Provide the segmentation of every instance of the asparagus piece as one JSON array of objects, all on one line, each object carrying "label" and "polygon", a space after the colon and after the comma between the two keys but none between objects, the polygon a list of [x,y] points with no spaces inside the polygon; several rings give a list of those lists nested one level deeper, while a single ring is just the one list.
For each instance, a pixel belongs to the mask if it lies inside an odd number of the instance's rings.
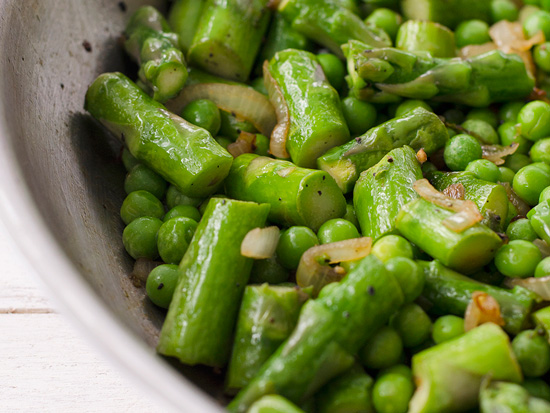
[{"label": "asparagus piece", "polygon": [[190,197],[203,198],[215,192],[229,172],[233,158],[227,151],[217,144],[208,131],[190,124],[181,118],[169,112],[159,103],[150,98],[129,79],[121,73],[106,73],[99,76],[90,86],[86,95],[85,107],[92,115],[125,143],[132,155],[176,186],[181,192]]},{"label": "asparagus piece", "polygon": [[226,193],[232,198],[271,204],[271,210],[269,216],[269,220],[284,226],[300,225],[309,227],[316,231],[325,222],[330,219],[342,217],[346,211],[346,201],[340,190],[332,179],[326,172],[298,167],[291,162],[264,157],[253,154],[243,154],[236,159],[225,182]]},{"label": "asparagus piece", "polygon": [[247,413],[305,413],[304,411],[283,397],[276,395],[266,395],[254,403],[250,408]]},{"label": "asparagus piece", "polygon": [[400,26],[396,40],[396,48],[410,52],[427,52],[433,57],[447,58],[456,56],[456,46],[454,33],[446,27],[437,23],[430,21],[408,20]]},{"label": "asparagus piece", "polygon": [[474,272],[490,262],[502,244],[501,238],[494,232],[484,225],[479,223],[459,233],[453,231],[444,226],[442,221],[453,214],[453,213],[423,199],[416,199],[402,208],[396,219],[396,226],[403,236],[427,253],[453,269],[467,274]]},{"label": "asparagus piece", "polygon": [[463,412],[476,406],[482,382],[484,376],[489,375],[496,380],[505,380],[515,382],[522,382],[521,370],[516,360],[507,335],[500,327],[492,323],[486,323],[455,339],[445,342],[423,351],[413,356],[412,365],[415,380],[419,385],[409,405],[409,413]]},{"label": "asparagus piece", "polygon": [[550,200],[544,200],[528,212],[527,217],[533,228],[539,237],[545,241],[550,245]]},{"label": "asparagus piece", "polygon": [[237,396],[228,406],[230,412],[244,413],[252,403],[264,395],[271,393],[280,394],[295,402],[303,401],[331,379],[348,369],[354,362],[353,354],[361,347],[376,330],[385,324],[389,318],[405,301],[398,281],[385,268],[382,262],[373,256],[367,256],[339,283],[335,283],[328,293],[317,299],[308,301],[302,308],[297,326],[290,337],[264,365],[254,379]]},{"label": "asparagus piece", "polygon": [[181,50],[185,53],[187,53],[190,47],[203,11],[206,0],[176,0],[171,7],[168,17],[168,22],[173,29],[179,36],[179,43]]},{"label": "asparagus piece", "polygon": [[222,367],[228,362],[233,330],[241,299],[250,274],[252,260],[241,255],[240,246],[246,234],[252,229],[264,226],[269,210],[268,205],[217,198],[212,198],[209,203],[186,253],[183,258],[179,267],[180,277],[162,329],[157,349],[160,354],[176,357],[182,362],[191,365],[200,364]]},{"label": "asparagus piece", "polygon": [[297,287],[270,286],[267,284],[246,286],[238,317],[233,348],[227,375],[227,388],[231,393],[247,385],[263,364],[289,336],[292,332],[296,324],[300,309],[309,296]]},{"label": "asparagus piece", "polygon": [[448,139],[448,131],[437,115],[422,108],[418,108],[400,117],[392,119],[371,129],[361,136],[343,145],[332,149],[317,160],[318,167],[331,175],[344,193],[351,192],[360,174],[373,166],[381,160],[383,156],[393,149],[407,144],[417,151],[423,148],[427,155],[432,154],[443,147]]},{"label": "asparagus piece", "polygon": [[550,402],[540,398],[530,396],[529,392],[521,386],[516,384],[504,382],[493,382],[482,387],[480,394],[480,413],[546,413],[550,412]]},{"label": "asparagus piece", "polygon": [[243,82],[247,80],[269,22],[270,13],[267,8],[268,0],[249,0],[229,1],[207,0],[189,51],[189,62],[209,72],[226,78]]},{"label": "asparagus piece", "polygon": [[184,55],[178,48],[179,39],[177,34],[171,32],[169,25],[161,14],[154,7],[146,6],[137,10],[130,19],[125,31],[126,36],[125,47],[127,52],[140,66],[138,74],[141,81],[153,94],[153,99],[163,102],[178,94],[185,84],[188,75]]},{"label": "asparagus piece", "polygon": [[360,225],[363,236],[371,237],[375,240],[384,235],[395,232],[395,219],[402,206],[418,197],[413,188],[413,183],[422,178],[422,172],[414,151],[408,145],[391,151],[377,164],[361,174],[353,193],[355,211]]},{"label": "asparagus piece", "polygon": [[438,0],[401,0],[401,7],[405,18],[409,20],[424,20],[437,22],[454,29],[460,22],[467,20],[476,19],[491,22],[491,1],[467,0],[448,0],[444,1]]},{"label": "asparagus piece", "polygon": [[433,58],[428,55],[422,56],[392,48],[373,49],[370,45],[356,41],[351,41],[342,47],[348,60],[348,83],[352,94],[361,99],[377,103],[394,102],[400,97],[419,99],[432,99],[444,102],[458,103],[476,107],[483,107],[495,102],[503,102],[525,98],[531,93],[535,84],[534,78],[526,69],[524,62],[519,56],[495,50],[464,60],[457,58],[448,59],[442,58]]},{"label": "asparagus piece", "polygon": [[293,28],[312,40],[326,47],[339,56],[343,57],[340,46],[350,40],[355,39],[362,41],[374,47],[383,47],[391,45],[391,38],[382,30],[376,30],[366,24],[351,10],[341,5],[341,1],[331,0],[282,0],[279,4],[278,10],[281,15],[292,24]]},{"label": "asparagus piece", "polygon": [[[272,141],[275,135],[281,135],[286,138],[286,148],[293,162],[299,166],[311,168],[315,167],[316,159],[329,149],[348,141],[350,137],[347,124],[341,110],[339,95],[329,83],[315,55],[305,51],[291,49],[278,52],[270,62],[264,64],[264,79],[270,98],[278,113],[278,124],[272,134]],[[286,116],[279,116],[284,112]],[[273,153],[273,141],[271,147]]]},{"label": "asparagus piece", "polygon": [[464,199],[473,201],[477,206],[484,218],[482,223],[494,230],[502,231],[506,222],[506,218],[508,214],[508,199],[506,189],[501,185],[496,184],[476,178],[474,174],[470,172],[454,172],[450,173],[435,171],[427,174],[427,177],[432,185],[439,191],[443,191],[451,185],[456,185],[461,184],[464,189]]},{"label": "asparagus piece", "polygon": [[430,311],[441,315],[452,314],[463,317],[474,292],[479,291],[489,294],[499,303],[501,314],[505,322],[504,329],[512,334],[517,334],[524,328],[529,321],[529,317],[537,295],[524,288],[517,286],[509,290],[479,282],[449,269],[437,261],[428,262],[418,261],[419,266],[423,269],[425,277],[425,283],[422,296],[432,304]]}]

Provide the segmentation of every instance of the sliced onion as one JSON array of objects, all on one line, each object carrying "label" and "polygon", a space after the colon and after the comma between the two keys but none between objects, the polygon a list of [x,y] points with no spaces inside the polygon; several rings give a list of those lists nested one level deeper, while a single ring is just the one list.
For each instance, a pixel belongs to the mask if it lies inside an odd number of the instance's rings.
[{"label": "sliced onion", "polygon": [[497,49],[496,44],[492,42],[488,42],[480,45],[471,45],[463,47],[460,51],[459,55],[462,59],[466,59],[470,58],[492,51]]},{"label": "sliced onion", "polygon": [[533,244],[537,246],[539,249],[541,253],[543,259],[549,256],[550,256],[550,246],[544,240],[540,239],[534,239]]},{"label": "sliced onion", "polygon": [[519,278],[509,278],[505,280],[505,286],[512,288],[515,286],[520,286],[529,290],[535,293],[541,297],[544,301],[550,301],[550,276],[547,276],[538,278],[532,277],[523,279]]},{"label": "sliced onion", "polygon": [[152,270],[164,262],[158,261],[154,261],[147,258],[139,258],[135,261],[133,269],[130,276],[136,285],[137,283],[139,287],[145,284],[149,275]]},{"label": "sliced onion", "polygon": [[302,255],[296,274],[296,280],[298,285],[303,288],[313,286],[313,295],[316,296],[324,286],[331,283],[340,281],[346,274],[344,269],[339,266],[332,267],[330,264],[334,264],[361,259],[370,254],[372,243],[371,237],[363,237],[326,244],[316,246],[309,249]]},{"label": "sliced onion", "polygon": [[438,191],[431,185],[427,179],[421,179],[414,183],[413,188],[422,198],[439,206],[457,212],[442,221],[442,224],[452,231],[461,232],[471,227],[483,219],[475,203],[469,200],[454,199],[449,197]]},{"label": "sliced onion", "polygon": [[242,154],[247,153],[253,153],[255,149],[255,145],[256,135],[252,133],[246,132],[241,132],[238,137],[236,141],[228,145],[227,148],[228,152],[235,158],[236,158]]},{"label": "sliced onion", "polygon": [[180,114],[187,104],[198,99],[207,99],[211,100],[221,109],[234,114],[239,118],[243,119],[250,122],[264,135],[269,136],[272,132],[277,120],[277,117],[274,109],[268,98],[264,95],[249,87],[243,85],[218,83],[205,83],[191,85],[184,87],[178,96],[166,102],[165,106],[171,111],[175,113]]},{"label": "sliced onion", "polygon": [[249,258],[258,259],[265,259],[273,257],[279,240],[280,234],[279,228],[275,226],[263,228],[255,228],[247,233],[241,244],[241,255]]},{"label": "sliced onion", "polygon": [[452,184],[445,188],[442,193],[446,196],[453,199],[463,200],[465,195],[465,189],[462,183],[458,183],[456,184]]},{"label": "sliced onion", "polygon": [[289,110],[281,90],[279,86],[271,74],[268,67],[268,61],[266,60],[263,65],[264,81],[269,94],[271,103],[275,110],[277,123],[272,130],[270,142],[270,150],[271,154],[278,158],[291,158],[286,148],[286,144],[290,126],[290,117]]},{"label": "sliced onion", "polygon": [[465,313],[464,322],[464,330],[467,332],[480,325],[489,322],[495,323],[500,326],[504,326],[505,323],[501,315],[499,303],[491,296],[484,292],[474,291]]},{"label": "sliced onion", "polygon": [[482,145],[482,157],[492,162],[497,166],[501,165],[505,163],[505,157],[515,153],[519,146],[520,145],[516,142],[508,146],[494,145]]},{"label": "sliced onion", "polygon": [[427,154],[426,153],[422,147],[416,154],[416,157],[420,164],[422,164],[426,162],[428,158]]},{"label": "sliced onion", "polygon": [[499,182],[499,184],[505,187],[509,201],[514,205],[517,211],[519,217],[526,217],[527,213],[531,210],[530,206],[517,195],[510,184],[506,182]]}]

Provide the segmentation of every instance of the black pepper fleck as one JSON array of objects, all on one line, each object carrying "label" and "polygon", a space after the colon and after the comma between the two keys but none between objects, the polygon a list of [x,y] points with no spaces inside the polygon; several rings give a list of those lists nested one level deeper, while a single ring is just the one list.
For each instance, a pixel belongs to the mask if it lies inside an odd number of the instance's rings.
[{"label": "black pepper fleck", "polygon": [[278,198],[279,201],[282,201],[282,198]]},{"label": "black pepper fleck", "polygon": [[374,296],[375,294],[375,290],[373,286],[369,286],[368,289],[368,293],[370,296]]},{"label": "black pepper fleck", "polygon": [[346,319],[350,317],[350,313],[348,311],[344,311],[343,315]]},{"label": "black pepper fleck", "polygon": [[82,45],[86,51],[86,52],[90,52],[92,51],[92,47],[89,41],[85,40],[82,43]]},{"label": "black pepper fleck", "polygon": [[388,162],[391,163],[395,160],[391,157],[388,157]]},{"label": "black pepper fleck", "polygon": [[60,85],[61,89],[64,89],[64,85],[62,82]]},{"label": "black pepper fleck", "polygon": [[322,191],[319,190],[318,193],[320,197],[322,195]]},{"label": "black pepper fleck", "polygon": [[126,12],[127,8],[126,4],[124,3],[126,2],[120,1],[118,4],[119,9],[123,12]]},{"label": "black pepper fleck", "polygon": [[157,288],[157,290],[161,290],[164,286],[164,284],[162,283],[160,283]]},{"label": "black pepper fleck", "polygon": [[322,180],[324,181],[326,178],[326,176],[323,176]]},{"label": "black pepper fleck", "polygon": [[275,321],[275,319],[274,318],[270,318],[269,321],[269,322],[273,324]]},{"label": "black pepper fleck", "polygon": [[355,140],[357,143],[361,143],[361,138],[360,137],[356,137]]}]

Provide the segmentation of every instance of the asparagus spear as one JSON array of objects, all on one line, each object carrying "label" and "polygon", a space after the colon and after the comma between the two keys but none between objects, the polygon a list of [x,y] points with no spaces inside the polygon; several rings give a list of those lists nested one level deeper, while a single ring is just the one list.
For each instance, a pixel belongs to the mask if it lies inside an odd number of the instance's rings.
[{"label": "asparagus spear", "polygon": [[430,21],[408,20],[400,26],[396,40],[396,48],[410,52],[428,52],[431,56],[436,57],[447,58],[456,56],[456,46],[454,33],[446,27],[437,23]]},{"label": "asparagus spear", "polygon": [[401,0],[401,6],[405,18],[413,20],[424,20],[437,22],[454,29],[460,22],[467,20],[476,19],[491,22],[491,1],[467,0],[448,0],[444,1],[438,0]]},{"label": "asparagus spear", "polygon": [[246,386],[263,364],[288,337],[296,325],[300,309],[309,296],[297,287],[271,286],[265,284],[246,286],[238,317],[232,354],[227,375],[227,388],[232,392]]},{"label": "asparagus spear", "polygon": [[190,124],[181,118],[169,112],[159,103],[150,98],[129,79],[121,73],[106,73],[99,76],[90,86],[86,95],[85,108],[115,135],[124,141],[132,155],[176,186],[184,194],[191,197],[202,198],[214,192],[228,174],[233,158],[227,151],[217,144],[208,131]]},{"label": "asparagus spear", "polygon": [[141,81],[149,89],[153,92],[153,99],[163,102],[178,94],[185,84],[187,77],[187,69],[183,53],[178,48],[179,39],[177,34],[172,33],[168,24],[162,15],[154,7],[146,6],[137,10],[130,19],[125,31],[126,37],[125,48],[128,53],[140,66],[138,74]]},{"label": "asparagus spear", "polygon": [[516,360],[507,335],[500,327],[492,323],[486,323],[455,339],[440,344],[423,351],[413,356],[412,365],[415,380],[419,385],[409,405],[409,413],[463,412],[476,406],[481,385],[484,376],[489,375],[496,380],[505,380],[515,382],[522,382],[521,370]]},{"label": "asparagus spear", "polygon": [[413,183],[422,178],[422,172],[414,151],[408,145],[391,151],[377,164],[361,174],[353,193],[355,211],[359,222],[363,236],[371,237],[375,240],[384,235],[395,232],[395,219],[402,206],[418,197],[413,188]]},{"label": "asparagus spear", "polygon": [[168,17],[168,22],[173,29],[179,36],[179,44],[183,52],[187,53],[190,47],[203,11],[206,0],[176,0],[171,7]]},{"label": "asparagus spear", "polygon": [[527,214],[527,218],[528,218],[531,225],[539,237],[545,241],[550,245],[550,200],[545,200],[536,206]]},{"label": "asparagus spear", "polygon": [[382,262],[373,256],[367,256],[339,283],[335,283],[328,293],[315,300],[309,300],[302,308],[297,326],[290,337],[264,365],[256,376],[237,396],[228,406],[230,412],[244,413],[254,401],[266,394],[275,393],[280,394],[295,402],[303,401],[331,379],[348,369],[354,362],[353,355],[377,329],[384,325],[395,310],[405,302],[398,281],[385,268]]},{"label": "asparagus spear", "polygon": [[190,47],[188,56],[191,63],[209,72],[226,78],[243,82],[247,80],[270,19],[270,13],[267,7],[268,0],[247,0],[229,1],[207,0],[194,37]]},{"label": "asparagus spear", "polygon": [[340,46],[349,40],[354,39],[360,40],[374,47],[391,46],[391,39],[383,30],[376,31],[365,23],[349,9],[340,5],[341,1],[331,0],[283,0],[279,3],[278,12],[291,23],[293,28],[312,40],[328,48],[334,53],[343,57]]},{"label": "asparagus spear", "polygon": [[269,211],[268,205],[217,198],[212,198],[209,203],[186,253],[183,258],[179,267],[180,277],[161,332],[157,350],[160,354],[176,357],[182,362],[190,365],[199,364],[222,367],[228,362],[232,335],[242,295],[249,277],[252,264],[252,260],[241,255],[240,246],[246,234],[251,230],[264,225]]},{"label": "asparagus spear", "polygon": [[423,199],[416,199],[402,208],[396,219],[396,226],[403,236],[433,257],[439,260],[445,265],[460,272],[469,273],[474,272],[490,262],[502,244],[501,238],[494,232],[484,225],[479,223],[461,232],[454,232],[443,225],[442,221],[453,214],[453,213]]},{"label": "asparagus spear", "polygon": [[371,129],[361,136],[345,144],[330,150],[317,160],[319,168],[329,173],[335,180],[344,193],[350,192],[361,173],[375,165],[386,154],[391,150],[408,144],[415,150],[423,149],[429,155],[442,148],[448,139],[448,133],[446,127],[437,115],[422,108],[418,108],[400,117],[392,119]]},{"label": "asparagus spear", "polygon": [[284,157],[274,151],[274,136],[283,137],[285,147],[294,163],[299,166],[311,168],[315,166],[316,159],[329,149],[348,141],[350,137],[348,127],[341,110],[339,95],[329,83],[315,55],[305,51],[291,49],[278,52],[270,62],[264,64],[264,79],[270,98],[278,113],[278,124],[272,134],[271,150],[277,157]]},{"label": "asparagus spear", "polygon": [[253,154],[242,154],[234,162],[229,175],[225,182],[226,192],[232,198],[271,204],[269,219],[274,222],[284,226],[300,225],[307,226],[317,231],[320,226],[329,219],[342,217],[346,211],[346,204],[344,196],[330,176],[325,172],[297,167],[291,162],[258,156]]},{"label": "asparagus spear", "polygon": [[480,394],[480,413],[546,413],[550,412],[550,402],[543,399],[531,396],[527,390],[521,386],[516,384],[504,382],[493,382],[482,387]]},{"label": "asparagus spear", "polygon": [[487,293],[493,297],[499,304],[501,313],[505,323],[504,329],[513,334],[519,333],[526,326],[537,295],[521,287],[517,286],[509,290],[479,282],[449,269],[437,261],[428,262],[418,261],[419,266],[423,269],[425,277],[425,283],[422,296],[432,304],[430,311],[441,315],[452,314],[463,317],[474,292],[479,291]]},{"label": "asparagus spear", "polygon": [[250,408],[247,413],[305,413],[304,411],[283,397],[276,395],[266,395],[253,404]]},{"label": "asparagus spear", "polygon": [[464,60],[456,58],[451,59],[433,58],[428,55],[422,56],[392,48],[373,49],[369,44],[356,41],[351,41],[342,47],[348,60],[348,82],[352,93],[358,98],[378,103],[393,102],[400,97],[419,99],[433,99],[438,101],[458,103],[476,107],[483,107],[495,102],[501,102],[525,98],[531,93],[535,84],[534,78],[526,69],[524,62],[519,56],[495,50]]}]

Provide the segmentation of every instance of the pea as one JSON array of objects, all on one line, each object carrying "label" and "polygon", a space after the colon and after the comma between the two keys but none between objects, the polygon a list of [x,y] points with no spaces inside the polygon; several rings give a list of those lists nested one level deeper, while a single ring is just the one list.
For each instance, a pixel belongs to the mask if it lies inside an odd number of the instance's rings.
[{"label": "pea", "polygon": [[292,270],[297,268],[303,253],[312,247],[319,244],[319,241],[315,233],[309,228],[302,226],[294,226],[282,232],[278,243],[276,252],[282,265],[286,268]]},{"label": "pea", "polygon": [[413,258],[413,253],[411,243],[404,238],[398,235],[386,235],[377,240],[373,245],[371,253],[384,262],[385,262],[391,258],[398,257],[405,257],[411,259]]},{"label": "pea", "polygon": [[550,401],[550,385],[541,379],[525,379],[521,385],[528,391],[531,396],[539,398]]},{"label": "pea", "polygon": [[394,40],[395,40],[399,28],[403,21],[402,16],[392,10],[385,8],[376,8],[365,20],[366,23],[379,28],[383,30]]},{"label": "pea", "polygon": [[525,19],[523,23],[523,29],[527,37],[529,38],[533,36],[542,30],[546,39],[550,39],[550,13],[544,10],[540,10],[535,12]]},{"label": "pea", "polygon": [[447,110],[443,114],[443,115],[446,121],[455,124],[460,124],[465,121],[465,117],[464,113],[460,110],[455,108]]},{"label": "pea", "polygon": [[499,119],[503,122],[510,122],[514,124],[517,123],[518,114],[525,104],[523,101],[511,101],[503,104],[499,110]]},{"label": "pea", "polygon": [[423,271],[419,267],[417,263],[412,259],[404,257],[394,257],[387,260],[385,263],[386,270],[395,277],[399,284],[404,295],[405,303],[410,303],[417,299],[420,295],[424,287],[425,279]]},{"label": "pea", "polygon": [[514,143],[518,143],[518,147],[515,153],[518,154],[527,154],[533,143],[521,135],[517,124],[510,122],[505,122],[498,128],[498,132],[500,139],[501,144],[505,146],[511,145]]},{"label": "pea", "polygon": [[504,166],[509,168],[516,173],[521,169],[527,165],[531,164],[531,160],[529,156],[523,154],[515,153],[507,157],[505,161]]},{"label": "pea", "polygon": [[371,337],[363,348],[359,350],[359,358],[361,362],[366,368],[373,369],[381,369],[390,367],[398,363],[401,357],[403,350],[403,345],[400,335],[392,328],[388,326],[382,328]]},{"label": "pea", "polygon": [[540,250],[531,242],[524,240],[514,240],[503,246],[498,250],[494,261],[499,271],[504,275],[511,277],[525,278],[533,276],[536,267],[542,258]]},{"label": "pea", "polygon": [[225,137],[221,136],[215,136],[217,137],[215,139],[217,143],[225,149],[227,149],[227,148],[233,141]]},{"label": "pea", "polygon": [[153,269],[149,275],[146,282],[146,291],[149,298],[154,304],[162,308],[168,309],[178,282],[179,275],[178,266],[176,265],[163,264]]},{"label": "pea", "polygon": [[348,221],[351,222],[358,229],[359,225],[356,215],[354,206],[350,204],[346,204],[346,212],[343,218]]},{"label": "pea", "polygon": [[536,266],[534,275],[536,278],[540,278],[548,276],[550,276],[550,257],[543,258]]},{"label": "pea", "polygon": [[384,369],[380,370],[378,374],[378,378],[382,377],[384,375],[392,373],[398,374],[408,379],[412,382],[413,378],[413,375],[410,367],[406,365],[402,364],[398,364],[391,367]]},{"label": "pea", "polygon": [[262,94],[267,96],[268,94],[267,89],[266,89],[263,77],[257,77],[250,82],[250,84],[257,92],[262,93]]},{"label": "pea", "polygon": [[469,135],[463,134],[459,134],[450,139],[445,145],[444,154],[444,159],[447,166],[454,171],[463,171],[467,166],[471,162],[482,157],[482,150],[481,145],[477,139]]},{"label": "pea", "polygon": [[429,317],[419,305],[412,303],[404,305],[391,321],[391,326],[397,330],[403,341],[404,347],[409,348],[417,346],[425,342],[431,336],[432,323]]},{"label": "pea", "polygon": [[486,181],[495,183],[501,179],[500,172],[497,166],[492,162],[486,159],[479,159],[473,161],[469,163],[465,170],[471,172],[478,178]]},{"label": "pea", "polygon": [[125,199],[121,207],[120,214],[123,221],[127,226],[129,224],[134,220],[141,217],[154,217],[160,219],[164,216],[164,207],[158,198],[157,198],[149,192],[142,190],[130,192]]},{"label": "pea", "polygon": [[550,136],[550,104],[542,101],[533,101],[526,104],[521,110],[518,115],[518,121],[520,125],[521,134],[526,138],[532,141],[536,141],[546,137]]},{"label": "pea", "polygon": [[138,159],[133,156],[127,148],[124,148],[121,156],[123,164],[125,168],[128,172],[141,162]]},{"label": "pea", "polygon": [[550,71],[550,42],[545,42],[545,43],[538,45],[534,48],[533,55],[534,61],[537,67],[544,72],[549,73]]},{"label": "pea", "polygon": [[500,182],[504,182],[512,184],[514,176],[515,176],[515,172],[509,168],[502,166],[498,167],[498,168],[500,172]]},{"label": "pea", "polygon": [[491,14],[493,22],[497,22],[503,20],[507,20],[512,22],[517,20],[519,15],[519,10],[513,1],[509,0],[493,0],[491,3]]},{"label": "pea", "polygon": [[548,199],[550,199],[550,187],[546,187],[541,193],[539,197],[539,203],[541,203]]},{"label": "pea", "polygon": [[397,107],[396,111],[395,116],[398,117],[405,115],[413,110],[418,108],[422,108],[427,110],[433,112],[432,108],[425,102],[421,100],[416,100],[413,99],[409,100],[405,100]]},{"label": "pea", "polygon": [[533,145],[530,152],[530,156],[533,162],[543,162],[550,165],[550,138],[546,138],[537,141]]},{"label": "pea", "polygon": [[511,241],[516,240],[523,240],[531,242],[538,238],[537,234],[532,227],[528,219],[524,218],[516,220],[510,223],[506,231],[506,234]]},{"label": "pea", "polygon": [[451,340],[460,336],[465,333],[464,326],[464,319],[460,317],[453,315],[446,315],[438,318],[434,323],[432,333],[432,337],[435,343],[438,344]]},{"label": "pea", "polygon": [[472,110],[467,114],[466,120],[481,120],[487,123],[496,129],[498,125],[498,118],[497,114],[493,111],[487,108],[477,108]]},{"label": "pea", "polygon": [[518,214],[518,213],[517,209],[513,203],[509,202],[508,203],[508,212],[506,220],[507,227],[512,221]]},{"label": "pea", "polygon": [[189,218],[183,217],[175,217],[163,223],[158,232],[158,247],[159,253],[164,262],[171,264],[179,264],[185,253],[192,239],[198,224],[197,222]]},{"label": "pea", "polygon": [[470,119],[462,123],[462,127],[471,132],[473,136],[480,139],[482,143],[487,144],[499,144],[500,142],[498,135],[494,128],[488,123],[482,120],[478,119]]},{"label": "pea", "polygon": [[288,281],[289,273],[279,262],[276,258],[267,258],[269,259],[254,260],[250,279],[250,283],[262,284],[266,282],[270,284],[279,284]]},{"label": "pea", "polygon": [[176,217],[182,217],[189,218],[197,222],[201,221],[201,214],[197,208],[190,205],[178,205],[173,208],[169,210],[166,214],[163,219],[164,222]]},{"label": "pea", "polygon": [[269,155],[269,151],[270,141],[265,135],[261,134],[256,134],[256,135],[254,143],[255,150],[254,148],[254,153],[261,156],[267,156]]},{"label": "pea", "polygon": [[343,62],[336,56],[328,53],[327,53],[317,55],[317,58],[330,84],[338,91],[342,89],[346,72]]},{"label": "pea", "polygon": [[209,131],[212,136],[216,136],[220,130],[221,124],[221,117],[219,109],[214,102],[208,99],[200,99],[191,102],[185,107],[182,113],[183,118],[194,125],[198,126]]},{"label": "pea", "polygon": [[323,224],[318,231],[317,236],[321,244],[324,244],[361,237],[356,227],[350,222],[344,219],[331,219]]},{"label": "pea", "polygon": [[122,239],[126,250],[134,259],[143,258],[154,259],[158,258],[157,237],[158,231],[162,225],[162,221],[160,219],[151,217],[141,217],[134,220],[124,228]]},{"label": "pea", "polygon": [[530,205],[533,206],[537,205],[541,193],[546,187],[550,186],[550,166],[544,163],[538,162],[524,167],[519,170],[514,177],[513,186],[514,191],[526,202]]},{"label": "pea", "polygon": [[486,43],[491,41],[489,34],[489,26],[486,22],[479,20],[468,20],[470,21],[465,21],[459,24],[455,31],[455,38],[458,49],[469,45],[473,45]]},{"label": "pea", "polygon": [[140,190],[144,190],[149,192],[159,199],[163,199],[167,186],[167,182],[159,175],[151,169],[142,164],[136,164],[127,175],[124,183],[124,187],[127,194]]},{"label": "pea", "polygon": [[414,390],[412,381],[401,374],[395,373],[388,373],[377,379],[374,385],[372,393],[373,403],[377,413],[406,413]]},{"label": "pea", "polygon": [[180,192],[174,185],[169,185],[166,195],[166,203],[169,209],[171,209],[178,205],[188,205],[198,207],[203,201],[202,199],[194,198],[189,197]]},{"label": "pea", "polygon": [[377,112],[375,107],[370,103],[364,102],[352,96],[342,99],[342,112],[352,135],[361,135],[374,126],[376,123]]},{"label": "pea", "polygon": [[512,348],[521,367],[523,372],[526,377],[540,377],[550,370],[550,347],[545,337],[541,335],[535,330],[527,330],[519,333],[512,341]]}]

